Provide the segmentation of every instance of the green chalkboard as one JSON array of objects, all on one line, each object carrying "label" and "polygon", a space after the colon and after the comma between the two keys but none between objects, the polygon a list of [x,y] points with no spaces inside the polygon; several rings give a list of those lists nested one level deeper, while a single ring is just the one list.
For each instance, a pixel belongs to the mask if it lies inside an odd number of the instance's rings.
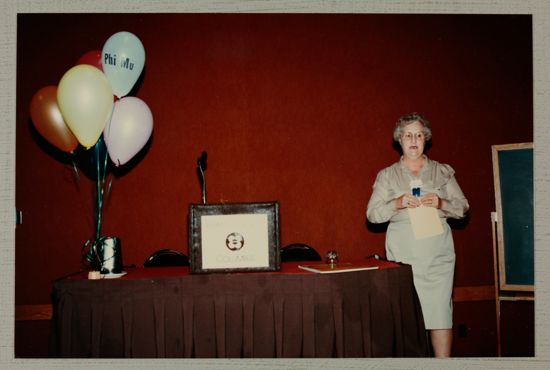
[{"label": "green chalkboard", "polygon": [[534,291],[534,246],[533,169],[533,143],[520,143],[522,144],[493,145],[493,170],[495,186],[495,200],[497,208],[497,216],[498,272],[500,289],[514,291]]}]

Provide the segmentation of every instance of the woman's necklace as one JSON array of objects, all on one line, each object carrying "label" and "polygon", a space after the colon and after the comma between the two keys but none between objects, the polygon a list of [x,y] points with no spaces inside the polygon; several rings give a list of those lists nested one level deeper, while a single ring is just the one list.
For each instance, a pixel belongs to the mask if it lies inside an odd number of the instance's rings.
[{"label": "woman's necklace", "polygon": [[409,184],[410,191],[413,196],[421,196],[421,190],[423,183],[419,176],[423,167],[425,163],[425,159],[423,158],[419,165],[416,162],[413,167],[414,169],[411,168],[410,163],[406,165],[408,171],[407,175],[410,181]]}]

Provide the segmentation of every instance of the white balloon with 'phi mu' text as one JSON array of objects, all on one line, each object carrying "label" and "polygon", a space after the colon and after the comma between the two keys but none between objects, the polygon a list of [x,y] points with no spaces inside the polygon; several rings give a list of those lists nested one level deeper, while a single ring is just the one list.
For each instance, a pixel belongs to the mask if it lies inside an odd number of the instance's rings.
[{"label": "white balloon with 'phi mu' text", "polygon": [[130,32],[123,31],[114,34],[107,40],[103,47],[101,56],[103,70],[112,87],[113,93],[119,98],[127,95],[132,89],[142,72],[145,61],[145,50],[139,38]]}]

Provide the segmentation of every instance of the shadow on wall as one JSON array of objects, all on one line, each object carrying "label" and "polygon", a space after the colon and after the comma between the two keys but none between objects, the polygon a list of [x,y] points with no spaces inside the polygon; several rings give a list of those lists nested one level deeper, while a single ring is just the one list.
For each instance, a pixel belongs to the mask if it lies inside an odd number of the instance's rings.
[{"label": "shadow on wall", "polygon": [[[462,219],[456,219],[448,218],[447,221],[452,230],[461,230],[465,229],[468,225],[470,221],[470,215],[469,213]],[[382,223],[378,224],[372,223],[366,219],[366,227],[369,232],[376,233],[386,233],[389,222]]]},{"label": "shadow on wall", "polygon": [[389,222],[382,223],[376,224],[377,223],[372,223],[366,219],[366,227],[368,230],[370,232],[379,234],[380,233],[385,233],[389,224]]},{"label": "shadow on wall", "polygon": [[455,219],[449,218],[448,217],[447,222],[451,228],[451,229],[456,230],[462,230],[466,228],[470,221],[470,215],[468,212],[464,218],[460,219]]}]

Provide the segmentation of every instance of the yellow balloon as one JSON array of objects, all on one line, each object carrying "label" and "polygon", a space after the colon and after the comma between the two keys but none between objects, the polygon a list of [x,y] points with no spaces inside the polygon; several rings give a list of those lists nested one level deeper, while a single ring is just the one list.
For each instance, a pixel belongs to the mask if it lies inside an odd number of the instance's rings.
[{"label": "yellow balloon", "polygon": [[57,95],[57,103],[67,125],[82,146],[89,148],[95,145],[108,121],[113,109],[113,92],[110,84],[103,72],[97,68],[90,65],[81,64],[72,68],[65,73],[58,84]]}]

